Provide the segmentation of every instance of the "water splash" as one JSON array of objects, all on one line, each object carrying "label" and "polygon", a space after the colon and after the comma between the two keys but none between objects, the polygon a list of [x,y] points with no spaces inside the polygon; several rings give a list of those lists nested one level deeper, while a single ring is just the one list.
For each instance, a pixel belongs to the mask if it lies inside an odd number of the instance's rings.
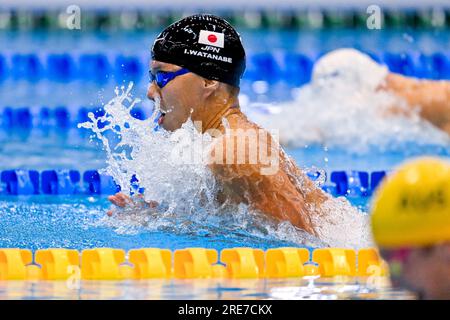
[{"label": "water splash", "polygon": [[[105,115],[97,118],[92,114],[88,115],[91,121],[78,125],[81,127],[92,130],[97,138],[102,142],[107,155],[107,168],[103,170],[105,174],[111,175],[124,191],[137,189],[134,181],[138,181],[139,188],[145,189],[144,197],[145,201],[156,201],[165,207],[165,214],[173,214],[175,207],[178,212],[191,213],[201,202],[212,203],[215,187],[215,181],[207,167],[199,161],[184,162],[178,157],[180,154],[201,153],[207,148],[197,148],[199,143],[209,143],[195,128],[191,121],[186,122],[180,129],[172,133],[162,130],[157,130],[157,120],[160,115],[159,102],[156,101],[154,111],[148,120],[139,120],[132,117],[130,111],[140,100],[132,98],[131,91],[133,84],[131,83],[126,89],[122,87],[121,92],[116,91],[116,97],[104,106]],[[191,146],[187,141],[193,142]],[[198,157],[202,157],[202,153]]]},{"label": "water splash", "polygon": [[370,228],[370,215],[351,205],[347,199],[343,197],[334,198],[330,196],[321,207],[321,215],[315,215],[311,217],[319,237],[323,242],[335,247],[348,247],[358,249],[373,246],[374,244]]},{"label": "water splash", "polygon": [[[252,112],[251,119],[267,128],[275,128],[280,130],[280,139],[283,144],[295,147],[301,147],[315,144],[340,148],[347,151],[361,154],[374,150],[383,151],[403,151],[412,145],[418,147],[431,145],[444,146],[450,146],[449,136],[421,118],[417,110],[412,110],[402,100],[388,92],[377,89],[387,75],[387,68],[376,63],[369,57],[353,49],[340,49],[324,56],[315,64],[312,81],[303,87],[296,89],[294,101],[280,104],[278,112],[264,113]],[[400,111],[394,114],[390,111],[392,106],[396,106]]]},{"label": "water splash", "polygon": [[[204,161],[183,162],[179,154],[188,154],[197,159],[206,159],[205,155],[212,141],[211,137],[203,135],[195,129],[193,122],[189,120],[179,129],[173,132],[157,130],[157,120],[160,115],[159,100],[155,102],[154,112],[148,120],[137,120],[131,116],[130,111],[139,101],[131,96],[132,82],[127,88],[123,87],[116,91],[116,97],[104,106],[105,115],[97,118],[92,114],[88,115],[91,121],[79,124],[79,127],[91,130],[102,143],[107,157],[107,166],[103,172],[111,175],[125,193],[129,190],[136,192],[140,188],[145,190],[143,199],[135,198],[135,205],[115,210],[113,217],[101,219],[98,223],[114,228],[118,233],[126,234],[162,230],[175,234],[188,234],[202,236],[212,233],[238,235],[246,237],[257,237],[270,241],[276,240],[313,247],[324,246],[362,247],[369,245],[362,234],[367,232],[367,224],[363,214],[344,200],[336,200],[331,197],[323,206],[324,214],[316,215],[321,219],[313,221],[318,226],[319,238],[314,237],[287,222],[277,223],[251,210],[244,204],[218,203],[215,196],[222,190]],[[144,201],[156,201],[159,205],[155,208],[147,206]]]}]

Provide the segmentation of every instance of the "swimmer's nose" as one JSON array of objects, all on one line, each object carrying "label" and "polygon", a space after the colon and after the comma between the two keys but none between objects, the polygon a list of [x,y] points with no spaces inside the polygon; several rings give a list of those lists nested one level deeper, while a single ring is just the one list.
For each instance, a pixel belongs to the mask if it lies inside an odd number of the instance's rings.
[{"label": "swimmer's nose", "polygon": [[157,87],[154,82],[153,82],[149,84],[147,95],[148,99],[155,101],[155,98],[160,95]]}]

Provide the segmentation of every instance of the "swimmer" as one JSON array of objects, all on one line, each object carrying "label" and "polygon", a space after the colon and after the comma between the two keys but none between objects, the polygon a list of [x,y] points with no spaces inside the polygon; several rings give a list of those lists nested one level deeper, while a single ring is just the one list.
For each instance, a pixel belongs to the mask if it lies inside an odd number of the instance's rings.
[{"label": "swimmer", "polygon": [[385,91],[395,96],[402,105],[394,105],[389,108],[391,114],[402,113],[406,115],[415,109],[418,110],[419,116],[441,130],[450,134],[450,82],[444,80],[440,81],[434,80],[417,79],[389,72],[386,66],[377,63],[369,56],[355,49],[344,48],[332,51],[322,57],[315,63],[312,76],[312,81],[319,81],[323,79],[340,75],[350,83],[358,83],[361,88],[377,91]]},{"label": "swimmer", "polygon": [[[222,19],[213,15],[201,14],[185,18],[167,27],[155,40],[152,50],[152,60],[150,66],[151,83],[148,90],[148,99],[159,101],[162,115],[158,123],[166,130],[173,131],[181,127],[190,117],[202,133],[209,132],[215,139],[210,158],[218,159],[208,164],[217,180],[223,187],[223,192],[217,195],[218,202],[245,203],[252,209],[278,221],[289,221],[295,226],[313,234],[317,234],[311,220],[311,215],[319,213],[321,204],[329,197],[310,180],[284,152],[272,136],[247,118],[240,108],[238,98],[240,81],[245,69],[245,52],[239,35],[229,23]],[[237,136],[224,134],[234,130],[242,130],[246,132],[254,132],[263,137],[252,144],[249,139],[245,139],[243,150],[238,150]],[[268,162],[259,160],[249,161],[251,147],[258,155],[262,151],[269,153],[277,166],[268,174],[263,174]],[[114,205],[122,207],[133,202],[123,192],[108,198]],[[218,151],[228,149],[235,156],[227,157]],[[245,152],[243,162],[237,161],[241,151]]]},{"label": "swimmer", "polygon": [[[240,108],[238,98],[240,81],[245,69],[245,52],[239,35],[229,23],[222,19],[212,15],[202,14],[185,18],[167,27],[156,39],[152,48],[152,60],[150,66],[151,83],[148,90],[148,99],[159,102],[162,114],[159,123],[166,130],[173,131],[179,128],[190,118],[197,124],[200,131],[210,133],[215,139],[215,146],[210,156],[215,160],[209,166],[224,190],[216,196],[219,202],[246,203],[250,208],[278,221],[289,221],[295,226],[317,236],[317,226],[313,225],[314,215],[322,215],[321,207],[330,196],[317,187],[284,151],[268,133],[247,118]],[[235,136],[225,133],[240,131],[253,131],[266,136],[266,141],[258,141],[251,143],[245,139],[244,155],[245,163],[237,161],[243,150],[238,150]],[[411,83],[407,79],[381,72],[374,67],[374,72],[378,72],[386,79],[387,87],[383,88],[380,81],[374,89],[393,90],[401,96],[409,97],[409,91],[401,86],[400,82]],[[270,174],[262,174],[268,163],[259,159],[252,162],[247,151],[251,148],[257,153],[269,150],[271,155],[276,155],[278,167]],[[315,77],[332,74],[330,67],[339,67],[340,54],[329,55],[326,64],[323,57],[315,68]],[[122,207],[133,202],[126,194],[119,193],[109,198],[114,205]],[[235,155],[231,161],[216,151],[231,149],[230,153]],[[417,98],[411,98],[412,102],[427,104],[429,100]]]},{"label": "swimmer", "polygon": [[389,264],[392,283],[394,287],[402,287],[416,292],[419,298],[426,299],[450,299],[450,163],[439,159],[429,158],[421,158],[405,164],[383,182],[375,195],[372,213],[372,228],[374,238],[380,249],[380,253]]}]

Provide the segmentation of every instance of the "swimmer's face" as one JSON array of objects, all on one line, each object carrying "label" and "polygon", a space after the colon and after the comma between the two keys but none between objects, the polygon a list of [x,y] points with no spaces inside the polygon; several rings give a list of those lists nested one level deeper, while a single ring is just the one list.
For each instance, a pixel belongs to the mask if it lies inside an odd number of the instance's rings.
[{"label": "swimmer's face", "polygon": [[429,247],[417,248],[409,248],[398,250],[390,250],[382,249],[381,254],[385,260],[389,263],[392,283],[394,287],[405,288],[421,294],[425,298],[439,298],[446,293],[450,295],[450,244],[443,244]]},{"label": "swimmer's face", "polygon": [[[164,129],[172,131],[177,129],[191,117],[194,122],[199,119],[198,115],[204,107],[204,94],[203,90],[204,84],[204,79],[196,74],[190,72],[176,77],[168,83],[163,88],[159,88],[157,84],[153,81],[149,86],[147,96],[149,99],[154,101],[158,98],[160,99],[161,109],[164,115],[161,124]],[[156,61],[152,61],[150,65],[150,71],[154,74],[159,71],[174,72],[182,68],[176,65]]]}]

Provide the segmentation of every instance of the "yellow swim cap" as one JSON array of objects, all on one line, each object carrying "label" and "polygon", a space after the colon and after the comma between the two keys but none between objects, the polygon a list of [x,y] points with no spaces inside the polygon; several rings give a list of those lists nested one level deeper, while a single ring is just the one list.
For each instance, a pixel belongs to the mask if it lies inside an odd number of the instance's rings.
[{"label": "yellow swim cap", "polygon": [[374,197],[372,212],[372,227],[374,238],[378,245],[382,247],[423,246],[446,241],[450,241],[450,164],[446,161],[428,157],[414,160],[403,165],[382,182]]}]

